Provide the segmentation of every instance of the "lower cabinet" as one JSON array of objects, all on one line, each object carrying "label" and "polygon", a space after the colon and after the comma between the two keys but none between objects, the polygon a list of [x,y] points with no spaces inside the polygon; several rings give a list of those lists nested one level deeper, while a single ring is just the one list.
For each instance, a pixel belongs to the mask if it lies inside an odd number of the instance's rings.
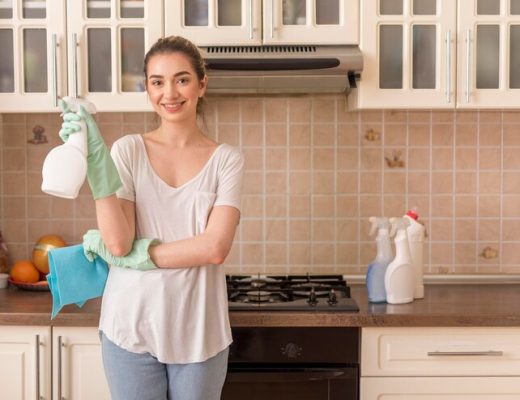
[{"label": "lower cabinet", "polygon": [[101,346],[97,328],[82,327],[14,326],[0,326],[0,400],[110,400],[109,390],[104,374],[101,353]]},{"label": "lower cabinet", "polygon": [[456,327],[406,328],[362,328],[361,363],[361,400],[498,400],[520,400],[520,327]]}]

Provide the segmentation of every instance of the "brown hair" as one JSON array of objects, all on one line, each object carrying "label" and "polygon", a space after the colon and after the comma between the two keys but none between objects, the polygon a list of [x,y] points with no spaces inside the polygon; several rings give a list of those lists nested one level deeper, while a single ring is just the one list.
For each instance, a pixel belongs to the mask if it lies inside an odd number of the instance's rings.
[{"label": "brown hair", "polygon": [[[165,54],[178,52],[184,54],[189,60],[196,74],[199,81],[203,80],[206,74],[205,62],[198,49],[191,41],[180,36],[169,36],[157,40],[147,52],[144,59],[144,73],[147,87],[148,71],[148,63],[152,57],[158,54]],[[200,97],[198,101],[196,111],[198,116],[203,116],[203,109],[205,101],[204,97]]]}]

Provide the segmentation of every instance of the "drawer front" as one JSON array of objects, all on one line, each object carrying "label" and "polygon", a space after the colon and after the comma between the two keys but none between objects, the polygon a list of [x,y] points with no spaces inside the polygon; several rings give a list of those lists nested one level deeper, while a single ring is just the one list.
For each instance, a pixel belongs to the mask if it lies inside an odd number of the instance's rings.
[{"label": "drawer front", "polygon": [[363,328],[362,333],[362,351],[361,376],[520,376],[520,328]]},{"label": "drawer front", "polygon": [[516,378],[496,377],[475,378],[469,377],[465,378],[455,377],[448,378],[444,377],[415,378],[411,377],[405,378],[396,378],[381,377],[377,378],[361,378],[360,399],[365,400],[477,400],[518,400],[520,396],[520,380]]}]

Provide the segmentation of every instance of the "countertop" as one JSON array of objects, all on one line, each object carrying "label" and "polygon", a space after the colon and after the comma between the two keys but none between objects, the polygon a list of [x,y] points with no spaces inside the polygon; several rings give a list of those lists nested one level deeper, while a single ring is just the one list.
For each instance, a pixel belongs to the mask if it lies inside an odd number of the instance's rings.
[{"label": "countertop", "polygon": [[[520,284],[434,284],[425,286],[425,298],[403,305],[375,304],[368,303],[365,287],[361,285],[352,285],[352,296],[357,302],[360,308],[359,313],[335,312],[230,312],[231,325],[235,327],[256,326],[341,326],[360,327],[383,326],[393,327],[404,326],[505,326],[520,326]],[[0,325],[39,325],[92,327],[97,326],[99,317],[100,299],[89,300],[82,309],[72,305],[64,308],[54,320],[50,319],[52,299],[50,292],[30,292],[11,287],[7,289],[0,289]]]}]

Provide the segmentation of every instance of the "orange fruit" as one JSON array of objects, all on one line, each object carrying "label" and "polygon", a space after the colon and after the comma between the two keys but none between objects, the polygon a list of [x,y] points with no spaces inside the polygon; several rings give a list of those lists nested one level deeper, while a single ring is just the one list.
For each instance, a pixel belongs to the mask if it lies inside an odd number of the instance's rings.
[{"label": "orange fruit", "polygon": [[19,260],[11,267],[10,276],[12,280],[19,282],[34,283],[39,281],[40,274],[38,270],[30,260]]},{"label": "orange fruit", "polygon": [[51,235],[45,235],[40,238],[35,245],[32,254],[32,260],[36,268],[43,274],[49,274],[48,251],[54,249],[54,248],[65,247],[66,245],[65,241],[61,237],[57,235],[49,234]]}]

